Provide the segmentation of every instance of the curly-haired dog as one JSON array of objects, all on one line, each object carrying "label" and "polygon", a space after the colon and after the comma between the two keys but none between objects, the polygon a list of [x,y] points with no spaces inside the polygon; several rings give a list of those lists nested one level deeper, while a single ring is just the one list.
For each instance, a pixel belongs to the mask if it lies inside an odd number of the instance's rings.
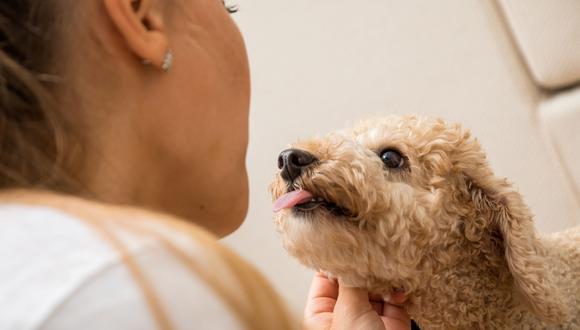
[{"label": "curly-haired dog", "polygon": [[441,120],[410,116],[392,117],[365,121],[351,129],[330,134],[326,137],[299,142],[281,154],[279,160],[280,171],[271,188],[275,202],[276,222],[286,249],[304,265],[330,273],[352,286],[367,288],[370,292],[387,297],[394,291],[403,290],[409,295],[407,310],[423,329],[580,329],[580,229],[575,229],[542,238],[535,232],[532,216],[521,196],[507,180],[496,177],[488,165],[485,155],[476,139],[458,125],[449,125]]}]

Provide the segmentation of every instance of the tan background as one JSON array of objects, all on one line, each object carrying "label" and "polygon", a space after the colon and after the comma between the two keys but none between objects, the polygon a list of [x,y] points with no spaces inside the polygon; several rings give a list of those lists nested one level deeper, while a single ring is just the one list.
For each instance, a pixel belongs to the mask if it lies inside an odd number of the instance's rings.
[{"label": "tan background", "polygon": [[562,156],[551,142],[538,114],[540,105],[553,95],[537,86],[504,18],[502,7],[491,1],[459,0],[418,1],[370,0],[252,0],[239,2],[241,10],[235,17],[246,38],[253,72],[253,102],[248,163],[251,180],[251,202],[247,221],[241,229],[225,241],[262,270],[297,313],[301,312],[312,273],[287,256],[283,250],[272,223],[271,201],[266,189],[275,172],[277,154],[289,143],[299,138],[337,129],[358,118],[373,114],[414,113],[437,116],[462,123],[473,130],[488,152],[489,158],[498,175],[507,177],[517,185],[537,217],[538,228],[545,233],[575,225],[580,219],[579,199],[568,173],[559,160]]}]

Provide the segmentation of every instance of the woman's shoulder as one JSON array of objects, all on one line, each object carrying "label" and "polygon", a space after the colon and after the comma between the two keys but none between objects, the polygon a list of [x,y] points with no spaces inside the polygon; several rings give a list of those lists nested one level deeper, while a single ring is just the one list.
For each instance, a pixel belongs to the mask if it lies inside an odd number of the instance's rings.
[{"label": "woman's shoulder", "polygon": [[[229,328],[236,328],[235,313],[229,312],[228,294],[237,295],[235,285],[228,287],[227,277],[234,277],[227,260],[220,255],[219,245],[213,236],[201,229],[171,217],[143,210],[109,205],[58,195],[24,192],[11,192],[0,196],[0,300],[0,329],[26,329],[49,328],[53,329],[84,328],[90,323],[92,329],[125,328],[151,329],[193,321],[200,322],[200,328],[209,328],[217,324]],[[218,272],[226,281],[217,285],[211,276]]]},{"label": "woman's shoulder", "polygon": [[50,248],[61,250],[74,244],[76,252],[101,254],[105,259],[118,258],[129,252],[134,253],[152,246],[173,246],[187,247],[190,251],[215,247],[219,244],[214,236],[205,230],[184,220],[167,215],[139,208],[98,202],[76,197],[50,193],[25,191],[0,192],[0,240],[1,251],[5,252],[13,246],[19,246],[19,251],[26,251],[28,247],[33,250],[45,247],[50,253]]},{"label": "woman's shoulder", "polygon": [[101,243],[106,243],[118,249],[117,245],[121,242],[129,248],[169,238],[181,244],[197,242],[204,245],[212,245],[217,244],[217,238],[202,228],[188,221],[165,214],[141,208],[100,202],[78,197],[38,191],[15,190],[11,191],[0,192],[0,216],[3,228],[11,228],[16,231],[23,231],[33,230],[37,227],[44,227],[39,234],[56,238],[64,242],[72,241],[76,243],[83,240],[78,238],[87,235],[94,236]]}]

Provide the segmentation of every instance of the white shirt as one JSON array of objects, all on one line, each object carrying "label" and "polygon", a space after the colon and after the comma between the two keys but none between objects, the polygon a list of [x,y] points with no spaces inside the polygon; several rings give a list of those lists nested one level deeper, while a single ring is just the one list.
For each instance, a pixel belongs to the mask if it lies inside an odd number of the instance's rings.
[{"label": "white shirt", "polygon": [[[0,209],[0,330],[73,329],[102,330],[123,329],[157,329],[156,323],[143,292],[129,271],[120,254],[89,225],[75,217],[53,208],[12,204],[1,204]],[[155,291],[175,329],[242,329],[235,316],[207,284],[189,270],[155,238],[139,235],[123,229],[115,229],[115,233],[129,249]],[[215,264],[214,256],[209,255],[192,239],[165,227],[163,231],[204,265]],[[215,271],[216,276],[224,276],[225,270]]]}]

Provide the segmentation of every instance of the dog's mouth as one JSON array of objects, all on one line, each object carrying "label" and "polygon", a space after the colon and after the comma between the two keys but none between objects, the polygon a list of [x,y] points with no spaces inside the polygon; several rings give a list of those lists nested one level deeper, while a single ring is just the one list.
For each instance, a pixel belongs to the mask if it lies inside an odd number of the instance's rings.
[{"label": "dog's mouth", "polygon": [[302,214],[310,214],[319,211],[324,211],[338,217],[353,217],[353,213],[349,210],[340,206],[336,203],[319,196],[317,196],[310,192],[305,190],[291,190],[279,198],[278,198],[274,205],[274,211],[278,212],[285,209],[291,209]]}]

